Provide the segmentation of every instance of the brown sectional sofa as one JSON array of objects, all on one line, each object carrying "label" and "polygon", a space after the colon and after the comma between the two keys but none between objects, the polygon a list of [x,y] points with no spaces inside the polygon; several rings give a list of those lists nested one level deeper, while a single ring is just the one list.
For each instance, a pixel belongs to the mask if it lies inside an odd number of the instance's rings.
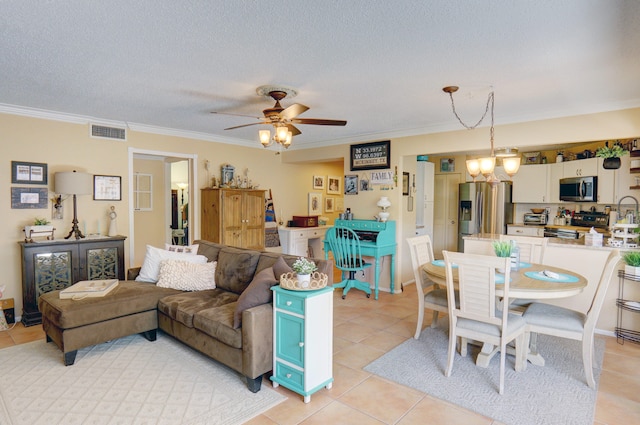
[{"label": "brown sectional sofa", "polygon": [[[234,327],[234,317],[240,296],[249,286],[256,274],[275,265],[280,257],[290,266],[298,258],[294,256],[236,248],[200,240],[193,243],[199,245],[198,254],[205,255],[209,261],[217,261],[215,276],[216,289],[190,292],[157,287],[153,284],[133,281],[139,272],[139,268],[129,270],[127,282],[121,282],[113,297],[118,297],[117,304],[127,306],[114,309],[110,294],[102,298],[93,298],[81,300],[60,300],[56,291],[40,296],[39,306],[43,316],[43,325],[48,341],[54,341],[63,351],[66,364],[72,364],[77,349],[135,333],[141,333],[151,340],[155,340],[155,333],[158,328],[191,347],[237,371],[246,377],[248,387],[253,393],[260,390],[263,375],[272,370],[273,324],[272,304],[266,301],[242,311],[240,328]],[[320,271],[328,275],[329,282],[333,282],[333,261],[314,259]],[[105,311],[102,315],[86,314],[91,311]],[[257,299],[265,297],[265,290],[263,286]],[[246,293],[242,304],[250,297]],[[97,322],[91,317],[100,317]],[[249,293],[255,290],[255,283]],[[140,299],[147,300],[141,304]],[[256,297],[252,297],[254,305]]]}]

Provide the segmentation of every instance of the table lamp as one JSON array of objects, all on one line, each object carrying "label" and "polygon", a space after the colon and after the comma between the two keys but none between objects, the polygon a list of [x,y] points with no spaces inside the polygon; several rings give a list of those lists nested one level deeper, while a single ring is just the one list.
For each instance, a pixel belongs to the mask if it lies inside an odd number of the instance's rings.
[{"label": "table lamp", "polygon": [[92,175],[87,173],[74,172],[59,172],[55,173],[54,182],[54,191],[59,194],[73,195],[73,225],[71,230],[65,239],[68,239],[75,234],[75,239],[79,239],[85,237],[78,227],[77,210],[77,195],[90,195],[92,192]]}]

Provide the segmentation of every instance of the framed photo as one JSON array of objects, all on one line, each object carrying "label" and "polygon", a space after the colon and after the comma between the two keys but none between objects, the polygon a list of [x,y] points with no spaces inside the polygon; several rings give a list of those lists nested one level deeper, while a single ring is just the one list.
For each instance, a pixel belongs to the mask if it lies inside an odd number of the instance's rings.
[{"label": "framed photo", "polygon": [[540,164],[541,162],[541,152],[530,152],[526,153],[522,153],[522,163],[525,164]]},{"label": "framed photo", "polygon": [[44,185],[48,184],[48,167],[46,163],[38,163],[15,161],[11,161],[11,169],[12,183],[27,184],[33,184]]},{"label": "framed photo", "polygon": [[403,172],[402,181],[402,193],[404,196],[408,196],[409,194],[409,173],[407,172]]},{"label": "framed photo", "polygon": [[221,166],[221,186],[224,187],[228,187],[233,183],[235,171],[235,167],[229,164],[224,164],[226,165]]},{"label": "framed photo", "polygon": [[326,197],[325,200],[325,212],[334,212],[335,208],[335,198],[331,197]]},{"label": "framed photo", "polygon": [[390,141],[379,141],[381,142],[365,143],[350,146],[350,160],[351,171],[381,169],[385,169],[390,168]]},{"label": "framed photo", "polygon": [[324,190],[325,188],[325,177],[323,176],[313,176],[313,189],[316,190]]},{"label": "framed photo", "polygon": [[440,171],[443,172],[454,172],[455,170],[455,160],[452,158],[442,158],[440,162]]},{"label": "framed photo", "polygon": [[344,210],[344,198],[342,197],[336,197],[334,203],[334,212],[343,212]]},{"label": "framed photo", "polygon": [[344,190],[344,194],[347,195],[357,195],[358,193],[358,175],[345,175]]},{"label": "framed photo", "polygon": [[341,193],[340,190],[340,177],[336,176],[328,176],[327,194],[334,194],[338,195]]},{"label": "framed photo", "polygon": [[11,187],[11,209],[46,209],[48,205],[48,188],[37,188],[15,187]]},{"label": "framed photo", "polygon": [[121,176],[94,175],[94,187],[93,200],[114,200],[121,201]]},{"label": "framed photo", "polygon": [[360,191],[366,191],[373,190],[372,186],[370,184],[370,180],[368,179],[369,178],[363,177],[359,179],[360,187]]},{"label": "framed photo", "polygon": [[308,215],[318,215],[322,214],[323,203],[322,198],[322,193],[316,192],[309,192],[308,197]]}]

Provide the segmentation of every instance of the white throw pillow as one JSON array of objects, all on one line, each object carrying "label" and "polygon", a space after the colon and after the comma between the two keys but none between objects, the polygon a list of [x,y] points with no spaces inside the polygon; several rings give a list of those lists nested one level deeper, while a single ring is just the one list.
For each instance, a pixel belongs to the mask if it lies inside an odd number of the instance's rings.
[{"label": "white throw pillow", "polygon": [[163,260],[160,264],[159,276],[157,284],[158,287],[169,288],[187,291],[200,291],[210,289],[215,289],[215,271],[217,262],[211,262],[203,264],[199,264],[178,260]]},{"label": "white throw pillow", "polygon": [[139,274],[135,280],[138,281],[155,283],[158,279],[160,264],[161,260],[181,260],[193,263],[203,264],[207,262],[207,257],[200,255],[195,255],[164,250],[147,245],[146,250],[146,254]]},{"label": "white throw pillow", "polygon": [[165,244],[165,250],[176,252],[186,253],[188,254],[197,255],[199,245],[198,244],[188,245],[190,246],[177,245]]}]

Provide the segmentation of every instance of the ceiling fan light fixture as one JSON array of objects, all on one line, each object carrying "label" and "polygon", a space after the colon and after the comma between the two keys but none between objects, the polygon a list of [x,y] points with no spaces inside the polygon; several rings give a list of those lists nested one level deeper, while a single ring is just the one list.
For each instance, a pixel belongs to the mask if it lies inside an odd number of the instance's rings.
[{"label": "ceiling fan light fixture", "polygon": [[259,138],[260,142],[265,148],[269,146],[271,143],[271,134],[269,130],[260,130],[259,133]]},{"label": "ceiling fan light fixture", "polygon": [[291,145],[293,134],[290,130],[289,132],[288,130],[286,138],[283,144],[286,147],[284,148],[288,148]]},{"label": "ceiling fan light fixture", "polygon": [[276,127],[276,140],[280,143],[285,143],[289,131],[288,127],[281,125]]}]

